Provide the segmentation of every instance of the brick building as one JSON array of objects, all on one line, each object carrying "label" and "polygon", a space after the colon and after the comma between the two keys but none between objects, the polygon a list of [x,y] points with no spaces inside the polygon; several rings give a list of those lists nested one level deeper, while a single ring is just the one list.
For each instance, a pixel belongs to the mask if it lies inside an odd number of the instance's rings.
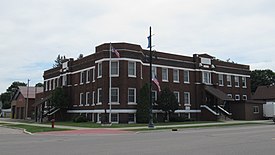
[{"label": "brick building", "polygon": [[[245,65],[222,61],[207,54],[194,54],[192,57],[172,54],[156,51],[154,55],[152,72],[157,78],[162,88],[168,87],[175,94],[180,106],[175,112],[179,116],[185,116],[192,119],[199,120],[216,120],[222,117],[235,117],[231,115],[238,114],[232,110],[238,110],[238,108],[231,108],[231,104],[235,105],[239,102],[245,102],[251,98],[250,83],[250,70],[248,65]],[[70,116],[82,114],[87,116],[91,121],[100,122],[102,113],[109,113],[109,54],[110,44],[103,44],[96,47],[96,52],[92,54],[77,60],[67,59],[61,66],[44,71],[44,92],[43,97],[47,98],[56,87],[62,86],[69,97],[69,108],[67,112]],[[111,97],[112,103],[112,122],[127,123],[132,123],[136,122],[136,107],[139,96],[140,90],[144,84],[149,82],[149,64],[147,60],[150,51],[142,49],[140,45],[125,43],[115,43],[111,45],[121,54],[119,59],[112,53],[111,73],[112,81]],[[153,100],[157,99],[157,87],[153,85]],[[156,117],[161,117],[162,111],[154,109],[153,112]]]}]

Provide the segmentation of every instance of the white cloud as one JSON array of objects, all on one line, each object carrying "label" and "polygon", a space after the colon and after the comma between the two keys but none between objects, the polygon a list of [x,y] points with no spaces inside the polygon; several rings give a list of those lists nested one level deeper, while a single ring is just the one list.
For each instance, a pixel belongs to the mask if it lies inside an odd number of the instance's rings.
[{"label": "white cloud", "polygon": [[0,92],[3,92],[14,80],[27,81],[28,77],[33,85],[37,82],[42,82],[42,75],[44,70],[52,67],[52,63],[58,54],[66,55],[68,57],[76,57],[81,53],[86,55],[94,52],[95,46],[107,42],[116,42],[121,41],[135,43],[139,44],[145,48],[147,44],[147,39],[149,26],[152,26],[154,35],[153,41],[157,50],[186,55],[191,55],[194,53],[209,53],[218,58],[224,60],[228,58],[236,62],[251,65],[251,69],[263,69],[267,68],[275,70],[274,64],[272,60],[274,56],[274,49],[273,44],[275,40],[275,33],[274,29],[275,23],[275,12],[273,8],[275,2],[271,0],[243,0],[239,1],[217,0],[173,0],[169,1],[165,0],[153,0],[149,1],[141,0],[137,1],[129,0],[103,0],[99,1],[95,0],[22,0],[18,1],[14,0],[1,0],[0,5],[0,51],[1,55],[0,60]]}]

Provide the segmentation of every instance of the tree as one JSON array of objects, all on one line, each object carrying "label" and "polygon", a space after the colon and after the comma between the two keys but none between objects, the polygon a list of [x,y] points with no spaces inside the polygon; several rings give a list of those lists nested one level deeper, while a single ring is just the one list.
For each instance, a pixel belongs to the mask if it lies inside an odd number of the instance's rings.
[{"label": "tree", "polygon": [[148,91],[149,93],[149,88],[148,84],[146,84],[141,88],[140,93],[140,97],[138,99],[137,110],[136,115],[137,123],[148,123],[149,119],[149,95]]},{"label": "tree", "polygon": [[60,55],[59,53],[55,61],[54,62],[53,67],[58,67],[62,65],[62,62],[67,58],[64,56],[60,56]]},{"label": "tree", "polygon": [[273,85],[275,84],[275,73],[271,70],[267,69],[265,70],[255,70],[251,72],[251,91],[254,92],[255,92],[258,86]]},{"label": "tree", "polygon": [[165,89],[161,91],[160,95],[157,101],[158,106],[161,110],[165,112],[166,120],[170,121],[169,120],[169,117],[171,113],[172,113],[176,110],[177,110],[179,105],[177,104],[179,104],[176,98],[176,97],[173,92],[172,92],[167,88],[165,88]]},{"label": "tree", "polygon": [[19,86],[27,86],[27,84],[23,82],[16,81],[12,83],[11,86],[10,85],[6,91],[9,92],[13,92],[19,88]]},{"label": "tree", "polygon": [[34,86],[37,87],[44,87],[44,84],[40,83],[38,83]]},{"label": "tree", "polygon": [[66,95],[63,89],[59,87],[58,87],[53,91],[51,100],[52,106],[56,108],[60,108],[59,112],[60,111],[61,120],[63,120],[63,116],[64,110],[65,112],[68,107],[68,100]]}]

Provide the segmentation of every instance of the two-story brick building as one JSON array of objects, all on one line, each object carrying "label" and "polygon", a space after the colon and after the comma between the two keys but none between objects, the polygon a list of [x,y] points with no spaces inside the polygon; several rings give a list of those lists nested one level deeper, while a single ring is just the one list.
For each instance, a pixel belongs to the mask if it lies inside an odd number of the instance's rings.
[{"label": "two-story brick building", "polygon": [[[216,120],[222,116],[226,116],[234,118],[236,107],[231,110],[231,105],[240,102],[246,103],[251,97],[250,84],[250,70],[248,65],[245,65],[222,61],[206,54],[195,54],[191,57],[187,56],[171,54],[157,51],[154,55],[152,72],[157,78],[162,88],[167,87],[174,92],[179,103],[179,109],[175,111],[176,114],[181,115],[198,120]],[[109,76],[110,44],[103,44],[96,47],[96,51],[92,54],[77,60],[68,59],[60,66],[45,71],[43,76],[44,78],[44,99],[58,86],[62,86],[66,92],[69,98],[69,108],[67,113],[71,115],[79,114],[86,115],[91,121],[100,122],[102,113],[109,113]],[[119,58],[112,52],[111,71],[111,77],[112,89],[111,87],[112,122],[129,123],[136,122],[136,107],[140,91],[144,84],[149,82],[149,63],[147,60],[149,54],[148,50],[143,49],[138,45],[126,43],[115,43],[111,45],[121,54]],[[158,92],[156,86],[153,86],[153,99],[156,100]],[[154,109],[155,118],[163,114],[161,111]]]}]

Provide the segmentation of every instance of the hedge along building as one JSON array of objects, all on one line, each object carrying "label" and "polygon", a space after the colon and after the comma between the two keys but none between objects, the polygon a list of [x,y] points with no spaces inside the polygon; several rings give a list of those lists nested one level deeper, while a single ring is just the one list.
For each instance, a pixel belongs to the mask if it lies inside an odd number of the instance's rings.
[{"label": "hedge along building", "polygon": [[[251,97],[250,88],[250,70],[248,65],[243,65],[219,60],[207,54],[194,54],[193,57],[178,55],[155,51],[154,55],[152,72],[157,78],[162,88],[168,87],[175,95],[179,103],[179,109],[175,111],[175,114],[198,120],[216,120],[224,116],[233,117],[234,112],[230,108],[230,104],[241,101],[245,101]],[[77,60],[68,59],[60,66],[44,71],[44,98],[51,94],[54,89],[59,86],[63,87],[69,98],[69,108],[67,112],[70,116],[82,114],[87,116],[89,120],[100,123],[102,114],[110,112],[109,95],[109,62],[110,44],[105,43],[96,47],[96,52],[92,54]],[[111,71],[112,82],[111,97],[111,104],[112,122],[125,123],[132,123],[136,122],[136,106],[139,98],[140,90],[145,84],[149,82],[149,63],[147,59],[150,51],[142,49],[140,45],[125,43],[115,43],[111,45],[121,54],[119,58],[112,52]],[[162,119],[163,112],[154,108],[153,113],[158,120]],[[156,100],[158,94],[157,87],[153,84],[153,99]]]}]

